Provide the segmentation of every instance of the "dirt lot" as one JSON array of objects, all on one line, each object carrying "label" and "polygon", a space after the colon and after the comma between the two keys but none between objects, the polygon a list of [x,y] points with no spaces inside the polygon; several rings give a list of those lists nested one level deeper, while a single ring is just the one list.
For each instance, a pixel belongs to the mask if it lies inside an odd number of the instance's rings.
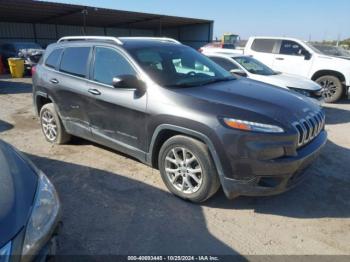
[{"label": "dirt lot", "polygon": [[61,232],[59,254],[235,254],[249,255],[258,254],[350,254],[350,102],[346,101],[335,105],[326,106],[329,140],[319,159],[308,171],[310,175],[306,181],[293,190],[278,196],[262,198],[241,197],[231,201],[227,200],[221,191],[203,205],[196,205],[181,200],[171,195],[164,186],[157,171],[121,154],[84,140],[74,139],[69,145],[57,146],[48,144],[41,133],[37,118],[33,114],[31,92],[31,79],[22,79],[14,80],[3,78],[0,81],[0,138],[14,145],[29,156],[51,179],[58,189],[63,209],[63,228]]}]

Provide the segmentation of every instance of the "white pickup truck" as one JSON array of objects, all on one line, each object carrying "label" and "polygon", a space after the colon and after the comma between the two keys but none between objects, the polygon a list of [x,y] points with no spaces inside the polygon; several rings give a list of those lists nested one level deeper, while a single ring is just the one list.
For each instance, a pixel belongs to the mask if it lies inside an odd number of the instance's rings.
[{"label": "white pickup truck", "polygon": [[205,51],[222,52],[243,53],[251,56],[262,62],[274,70],[285,73],[303,76],[315,81],[322,86],[322,93],[326,102],[336,102],[345,94],[350,95],[350,60],[326,55],[308,43],[299,39],[283,37],[250,37],[243,51],[235,49],[236,50],[213,48],[216,50],[202,50]]},{"label": "white pickup truck", "polygon": [[271,67],[273,69],[277,71],[304,76],[313,80],[320,84],[323,89],[322,91],[326,102],[335,102],[340,99],[343,94],[349,92],[350,80],[350,60],[325,55],[308,43],[298,39],[281,37],[250,37],[246,45],[244,51],[245,55],[250,55]]}]

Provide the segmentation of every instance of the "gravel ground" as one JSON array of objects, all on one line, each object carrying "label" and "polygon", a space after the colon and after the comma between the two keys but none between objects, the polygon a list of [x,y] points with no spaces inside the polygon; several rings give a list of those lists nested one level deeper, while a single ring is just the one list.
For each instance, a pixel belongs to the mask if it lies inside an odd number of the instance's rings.
[{"label": "gravel ground", "polygon": [[42,135],[38,120],[33,113],[30,78],[12,80],[3,76],[0,80],[0,138],[12,144],[29,156],[51,179],[58,190],[62,204],[64,225],[60,233],[60,241],[59,254],[211,254],[273,255],[336,254],[350,255],[350,170],[348,164],[350,160],[350,101],[345,101],[332,105],[326,105],[327,121],[326,129],[329,135],[329,140],[320,157],[308,171],[311,176],[292,191],[274,197],[254,198],[242,197],[232,200],[227,200],[221,191],[208,201],[200,205],[192,204],[181,200],[171,195],[163,184],[158,171],[150,168],[122,154],[76,137],[69,145],[58,146],[47,143]]}]

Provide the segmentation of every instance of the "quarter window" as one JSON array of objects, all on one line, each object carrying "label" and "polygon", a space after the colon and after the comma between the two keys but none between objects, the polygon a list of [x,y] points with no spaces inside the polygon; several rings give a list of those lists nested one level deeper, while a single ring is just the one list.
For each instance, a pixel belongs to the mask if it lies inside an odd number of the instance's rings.
[{"label": "quarter window", "polygon": [[253,42],[251,49],[258,52],[271,53],[273,52],[273,49],[276,42],[276,40],[272,39],[255,39]]},{"label": "quarter window", "polygon": [[90,50],[90,47],[69,47],[71,48],[66,48],[63,53],[60,67],[60,71],[77,76],[82,77],[86,77],[87,67]]},{"label": "quarter window", "polygon": [[112,85],[113,78],[122,75],[135,75],[136,73],[134,69],[131,65],[121,54],[114,50],[110,48],[96,47],[95,52],[95,60],[93,70],[93,80],[108,85]]},{"label": "quarter window", "polygon": [[60,57],[62,53],[63,49],[57,49],[52,51],[46,60],[45,65],[52,68],[56,68],[58,66]]}]

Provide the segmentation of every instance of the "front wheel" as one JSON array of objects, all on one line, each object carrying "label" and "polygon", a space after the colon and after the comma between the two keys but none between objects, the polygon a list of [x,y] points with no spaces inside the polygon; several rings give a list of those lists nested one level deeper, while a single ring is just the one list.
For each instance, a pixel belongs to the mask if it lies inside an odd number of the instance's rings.
[{"label": "front wheel", "polygon": [[341,97],[343,93],[343,87],[341,82],[340,79],[335,76],[330,75],[326,75],[318,78],[316,81],[322,87],[321,92],[325,102],[329,103],[333,103],[339,100]]},{"label": "front wheel", "polygon": [[169,190],[174,194],[184,199],[187,199],[193,202],[202,202],[209,198],[216,193],[220,185],[216,169],[208,149],[206,145],[199,141],[189,137],[179,135],[171,138],[164,143],[160,150],[159,157],[159,167],[162,179]]}]

